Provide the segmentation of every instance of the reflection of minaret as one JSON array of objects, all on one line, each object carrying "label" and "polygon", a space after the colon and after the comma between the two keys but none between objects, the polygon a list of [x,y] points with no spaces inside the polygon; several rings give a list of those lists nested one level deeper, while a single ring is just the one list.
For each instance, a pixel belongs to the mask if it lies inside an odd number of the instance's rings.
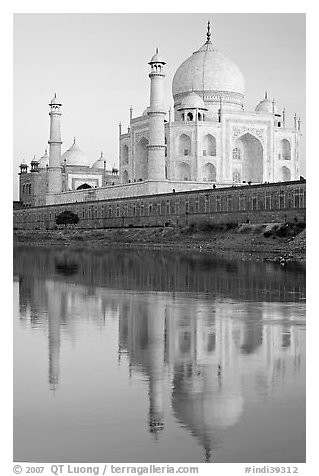
[{"label": "reflection of minaret", "polygon": [[152,299],[149,301],[127,301],[121,305],[120,313],[119,334],[119,354],[120,356],[127,351],[129,358],[129,364],[130,376],[134,369],[141,369],[148,378],[149,386],[149,396],[150,402],[148,423],[150,432],[157,436],[159,431],[163,430],[164,426],[163,394],[164,378],[165,327],[165,305]]},{"label": "reflection of minaret", "polygon": [[47,282],[48,302],[48,330],[49,352],[49,379],[50,389],[55,390],[59,382],[59,368],[60,346],[60,334],[61,312],[61,294],[58,290],[58,285],[49,281]]},{"label": "reflection of minaret", "polygon": [[164,360],[165,338],[165,308],[161,306],[157,306],[155,309],[153,308],[149,310],[149,374],[149,392],[150,400],[149,423],[150,432],[157,434],[160,429],[161,431],[164,427],[163,396],[163,380]]}]

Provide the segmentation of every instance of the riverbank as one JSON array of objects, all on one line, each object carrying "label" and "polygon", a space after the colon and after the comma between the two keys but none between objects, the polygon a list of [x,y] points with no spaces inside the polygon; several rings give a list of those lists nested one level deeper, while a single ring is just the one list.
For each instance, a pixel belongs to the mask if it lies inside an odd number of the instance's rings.
[{"label": "riverbank", "polygon": [[42,231],[18,230],[14,231],[14,245],[47,246],[99,249],[108,248],[137,248],[160,249],[193,250],[233,256],[245,260],[263,260],[278,261],[283,264],[288,261],[296,261],[303,262],[306,258],[306,232],[304,224],[272,224],[254,225],[249,224],[237,225],[224,225],[208,226],[204,224],[190,226],[182,229],[169,227],[85,230],[71,229],[47,230]]}]

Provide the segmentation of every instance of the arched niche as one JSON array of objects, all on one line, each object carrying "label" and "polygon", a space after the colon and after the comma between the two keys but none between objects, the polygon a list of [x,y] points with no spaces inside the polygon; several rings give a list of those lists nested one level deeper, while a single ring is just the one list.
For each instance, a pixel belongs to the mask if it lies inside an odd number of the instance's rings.
[{"label": "arched niche", "polygon": [[75,189],[77,190],[81,190],[88,189],[92,188],[91,185],[87,184],[88,183],[84,183],[80,185]]},{"label": "arched niche", "polygon": [[191,155],[191,140],[189,136],[185,134],[182,134],[179,138],[178,142],[179,154],[180,155],[187,156]]},{"label": "arched niche", "polygon": [[280,180],[283,181],[290,181],[291,179],[291,172],[289,168],[285,166],[282,166],[280,170]]},{"label": "arched niche", "polygon": [[215,182],[216,180],[216,167],[212,164],[210,163],[206,163],[203,168],[203,180],[206,181],[211,181]]},{"label": "arched niche", "polygon": [[124,184],[130,183],[129,182],[129,175],[127,170],[125,170],[124,169],[123,176],[122,180]]},{"label": "arched niche", "polygon": [[148,174],[148,149],[147,147],[149,143],[147,139],[144,136],[138,143],[136,146],[135,153],[135,178],[138,180],[142,179],[143,180],[147,180]]},{"label": "arched niche", "polygon": [[286,160],[291,160],[291,146],[290,142],[286,139],[282,139],[280,142],[279,146],[279,159]]},{"label": "arched niche", "polygon": [[122,151],[123,163],[124,164],[128,164],[129,160],[129,149],[127,145],[125,144],[123,147]]},{"label": "arched niche", "polygon": [[215,137],[210,134],[208,134],[204,136],[203,141],[203,156],[216,156],[216,141]]},{"label": "arched niche", "polygon": [[190,165],[184,162],[182,162],[178,164],[178,179],[183,181],[187,181],[191,180],[191,170]]}]

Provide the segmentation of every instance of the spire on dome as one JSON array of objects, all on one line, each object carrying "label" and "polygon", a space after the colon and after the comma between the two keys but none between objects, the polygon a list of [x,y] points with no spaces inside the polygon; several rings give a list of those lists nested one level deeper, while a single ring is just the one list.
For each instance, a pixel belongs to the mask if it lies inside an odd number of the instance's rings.
[{"label": "spire on dome", "polygon": [[207,28],[207,34],[206,32],[207,39],[207,43],[210,42],[211,33],[210,22],[211,21],[208,21]]},{"label": "spire on dome", "polygon": [[265,94],[265,99],[268,99],[268,94],[266,89]]},{"label": "spire on dome", "polygon": [[75,145],[76,141],[76,140],[75,136],[73,140],[73,145]]}]

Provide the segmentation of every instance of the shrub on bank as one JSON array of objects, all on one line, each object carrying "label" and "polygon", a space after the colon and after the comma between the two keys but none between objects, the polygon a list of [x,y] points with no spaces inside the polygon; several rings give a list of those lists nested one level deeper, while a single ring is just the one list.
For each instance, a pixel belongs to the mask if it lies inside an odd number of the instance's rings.
[{"label": "shrub on bank", "polygon": [[236,229],[238,226],[238,224],[233,222],[225,223],[214,223],[210,221],[206,220],[202,220],[200,221],[192,222],[182,230],[183,233],[190,234],[198,232],[210,233],[219,232],[223,232],[228,231],[232,229]]},{"label": "shrub on bank", "polygon": [[68,225],[74,225],[78,223],[79,222],[79,218],[78,215],[69,210],[66,210],[58,214],[55,220],[56,225],[64,225],[65,227]]},{"label": "shrub on bank", "polygon": [[272,228],[272,229],[265,232],[263,234],[266,238],[273,237],[287,238],[298,235],[300,233],[306,228],[306,223],[304,222],[288,222],[280,226]]}]

